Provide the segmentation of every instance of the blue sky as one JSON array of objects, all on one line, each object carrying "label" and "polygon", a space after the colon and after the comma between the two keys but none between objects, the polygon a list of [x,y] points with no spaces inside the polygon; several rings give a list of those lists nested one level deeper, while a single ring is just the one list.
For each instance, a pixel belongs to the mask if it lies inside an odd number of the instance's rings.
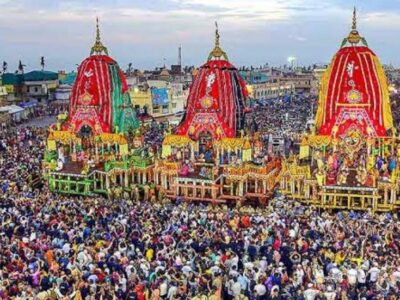
[{"label": "blue sky", "polygon": [[222,46],[236,66],[247,65],[259,65],[267,62],[273,65],[284,65],[288,56],[296,56],[299,64],[322,63],[328,62],[350,29],[353,4],[358,8],[358,27],[361,34],[365,36],[370,46],[379,56],[384,63],[400,64],[400,0],[366,0],[360,1],[336,0],[122,0],[0,0],[0,61],[8,61],[10,71],[16,70],[19,58],[27,65],[27,69],[39,68],[40,56],[46,56],[47,69],[62,69],[71,70],[88,55],[94,40],[95,26],[95,17],[100,16],[103,43],[108,47],[110,54],[124,69],[130,61],[136,69],[150,68],[162,65],[164,57],[168,65],[177,62],[177,49],[180,43],[183,49],[183,63],[189,65],[199,65],[203,63],[213,45],[214,37],[214,20],[219,22]]}]

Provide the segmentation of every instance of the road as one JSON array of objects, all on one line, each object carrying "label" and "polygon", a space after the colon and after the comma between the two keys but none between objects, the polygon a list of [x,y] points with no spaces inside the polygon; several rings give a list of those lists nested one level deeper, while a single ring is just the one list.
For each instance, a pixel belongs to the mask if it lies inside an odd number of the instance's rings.
[{"label": "road", "polygon": [[33,119],[18,125],[17,128],[21,128],[29,126],[34,127],[47,127],[52,124],[56,122],[56,117],[54,116],[44,116],[46,117],[37,118]]}]

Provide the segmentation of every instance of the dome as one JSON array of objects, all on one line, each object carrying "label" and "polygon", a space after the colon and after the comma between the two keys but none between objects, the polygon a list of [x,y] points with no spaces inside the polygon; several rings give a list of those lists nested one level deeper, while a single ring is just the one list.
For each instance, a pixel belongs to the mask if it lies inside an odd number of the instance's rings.
[{"label": "dome", "polygon": [[365,136],[386,136],[386,131],[392,128],[393,124],[387,82],[384,71],[378,58],[373,51],[369,48],[365,39],[360,36],[356,28],[356,16],[354,10],[353,21],[353,26],[351,31],[347,38],[345,38],[339,51],[336,53],[322,79],[321,83],[318,108],[316,118],[316,126],[319,134],[324,135],[330,135],[334,137],[345,137],[349,131],[357,130]]},{"label": "dome", "polygon": [[187,106],[185,115],[177,130],[177,134],[188,135],[196,140],[201,132],[207,132],[217,139],[225,137],[236,137],[239,130],[243,128],[244,124],[244,114],[245,102],[248,95],[245,83],[238,71],[228,60],[226,53],[219,47],[219,34],[217,28],[215,48],[211,52],[207,62],[199,68],[197,73],[191,86],[187,102]]},{"label": "dome", "polygon": [[82,62],[78,69],[77,77],[72,89],[69,118],[67,122],[66,127],[74,132],[79,132],[82,126],[88,126],[95,134],[126,131],[130,126],[136,128],[138,125],[129,96],[126,78],[122,71],[115,60],[108,56],[107,48],[101,43],[99,29],[97,23],[97,34],[96,41],[91,51],[91,55]]},{"label": "dome", "polygon": [[169,76],[170,75],[169,71],[165,68],[160,72],[160,76]]}]

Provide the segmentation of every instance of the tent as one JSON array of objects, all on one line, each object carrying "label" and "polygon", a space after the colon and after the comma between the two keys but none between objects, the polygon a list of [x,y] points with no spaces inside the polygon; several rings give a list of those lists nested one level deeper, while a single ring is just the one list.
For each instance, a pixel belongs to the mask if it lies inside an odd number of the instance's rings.
[{"label": "tent", "polygon": [[6,106],[0,107],[0,112],[8,112],[13,120],[13,121],[18,122],[22,120],[20,119],[24,117],[24,115],[25,109],[19,106],[15,105],[10,105]]},{"label": "tent", "polygon": [[38,102],[36,99],[32,99],[30,100],[25,102],[21,102],[20,105],[20,107],[25,108],[33,108],[37,106]]}]

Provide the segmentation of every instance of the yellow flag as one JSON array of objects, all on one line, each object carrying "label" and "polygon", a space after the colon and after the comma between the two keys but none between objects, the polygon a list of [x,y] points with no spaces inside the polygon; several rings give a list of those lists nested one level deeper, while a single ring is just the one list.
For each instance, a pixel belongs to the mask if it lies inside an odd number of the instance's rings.
[{"label": "yellow flag", "polygon": [[307,145],[302,145],[301,147],[300,145],[300,149],[299,158],[301,159],[309,157],[310,153],[309,146]]},{"label": "yellow flag", "polygon": [[49,151],[53,151],[56,150],[56,141],[54,140],[48,140],[47,145],[47,147]]},{"label": "yellow flag", "polygon": [[120,147],[120,154],[123,155],[128,155],[128,144],[121,144]]},{"label": "yellow flag", "polygon": [[252,150],[250,149],[247,149],[243,150],[242,160],[245,161],[250,161],[252,158]]},{"label": "yellow flag", "polygon": [[162,147],[162,158],[165,158],[169,156],[170,154],[171,156],[171,146],[169,145],[165,145],[165,143]]}]

